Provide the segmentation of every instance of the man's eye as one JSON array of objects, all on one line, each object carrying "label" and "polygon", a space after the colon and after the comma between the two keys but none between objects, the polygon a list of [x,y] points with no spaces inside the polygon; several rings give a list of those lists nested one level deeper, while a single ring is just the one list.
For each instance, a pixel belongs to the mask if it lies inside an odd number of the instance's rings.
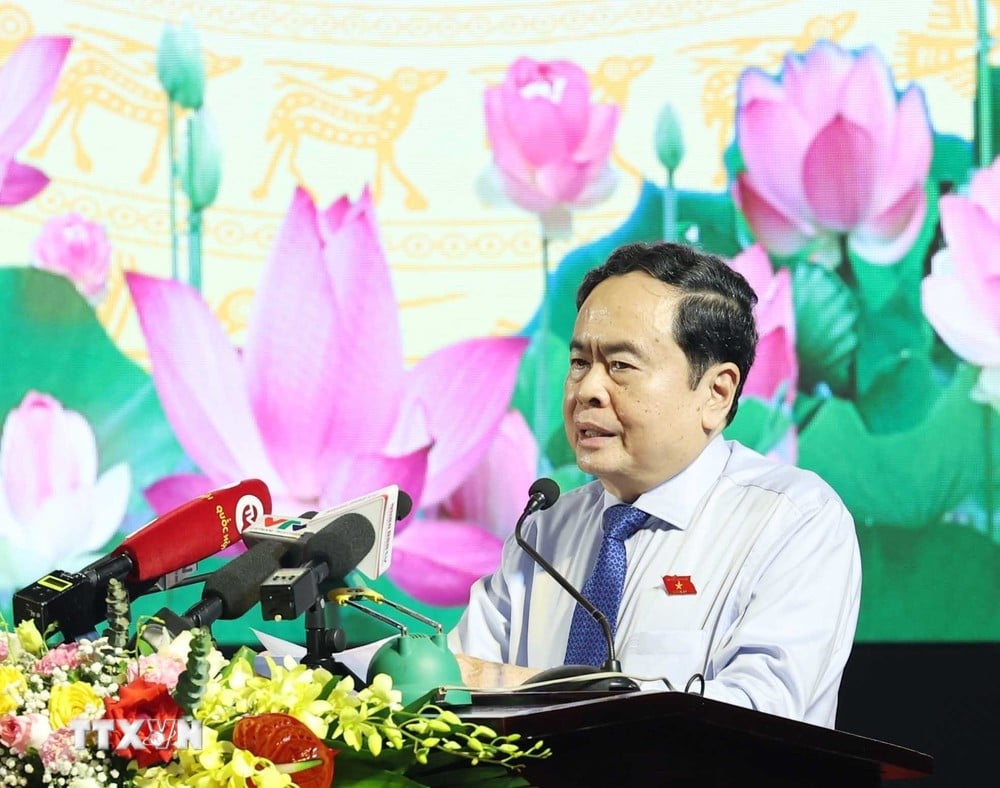
[{"label": "man's eye", "polygon": [[630,365],[622,361],[610,361],[609,364],[609,369],[614,372],[624,371],[632,368]]},{"label": "man's eye", "polygon": [[587,363],[585,359],[579,358],[570,358],[570,368],[580,370],[587,368]]}]

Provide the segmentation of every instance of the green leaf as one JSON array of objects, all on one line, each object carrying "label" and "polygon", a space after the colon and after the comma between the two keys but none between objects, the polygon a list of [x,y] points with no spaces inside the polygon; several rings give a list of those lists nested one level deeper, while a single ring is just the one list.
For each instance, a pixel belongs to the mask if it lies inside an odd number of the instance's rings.
[{"label": "green leaf", "polygon": [[[973,164],[973,147],[968,140],[956,136],[935,133],[933,140],[933,156],[931,164],[929,177],[936,183],[957,186],[965,183],[969,177],[969,172]],[[1000,80],[996,80],[993,85],[1000,86]]]},{"label": "green leaf", "polygon": [[[561,457],[564,452],[558,441],[564,434],[562,419],[562,401],[563,385],[569,366],[568,342],[549,332],[543,336],[541,331],[535,331],[521,361],[512,398],[511,406],[522,414],[542,449],[548,452],[551,448]],[[540,434],[539,414],[535,399],[540,394],[544,411],[545,435]],[[544,365],[544,383],[540,383],[540,365]]]},{"label": "green leaf", "polygon": [[559,486],[561,493],[564,494],[593,480],[593,478],[581,470],[574,462],[557,467],[552,471],[551,475],[553,479]]},{"label": "green leaf", "polygon": [[736,440],[762,454],[766,454],[777,446],[793,425],[790,416],[780,408],[756,398],[741,398],[735,419],[724,431],[726,439]]},{"label": "green leaf", "polygon": [[991,641],[1000,640],[1000,606],[994,603],[1000,596],[1000,546],[974,530],[953,524],[937,523],[913,529],[879,526],[858,528],[864,577],[859,623],[856,638],[861,641]]},{"label": "green leaf", "polygon": [[978,163],[982,166],[988,166],[1000,151],[1000,127],[997,122],[997,111],[1000,106],[1000,68],[991,65],[988,70],[988,76],[990,85],[989,100],[991,111],[989,161],[984,154],[982,142],[979,135],[980,99],[980,90],[981,86],[978,82],[978,76],[973,108],[973,127],[975,136],[971,151],[974,156],[974,160],[970,162],[970,168]]},{"label": "green leaf", "polygon": [[983,425],[982,406],[972,401],[968,395],[979,371],[963,366],[949,386],[939,396],[925,419],[915,427],[890,434],[874,434],[865,424],[854,403],[841,399],[828,399],[799,435],[799,464],[816,472],[838,492],[860,525],[874,524],[918,527],[937,520],[984,483],[982,452],[969,447],[981,446]]},{"label": "green leaf", "polygon": [[859,312],[856,297],[839,277],[820,266],[808,263],[799,263],[792,267],[792,287],[796,324],[796,346],[800,369],[799,388],[807,393],[823,382],[836,392],[848,392],[851,368],[858,342],[857,325]]},{"label": "green leaf", "polygon": [[934,366],[927,355],[914,356],[903,350],[898,356],[882,358],[881,366],[871,371],[867,390],[858,398],[857,405],[867,427],[872,433],[890,433],[903,431],[915,427],[925,418],[942,393]]},{"label": "green leaf", "polygon": [[164,415],[149,375],[124,355],[110,339],[92,309],[66,278],[31,268],[0,267],[0,370],[0,415],[17,406],[30,389],[52,395],[66,407],[81,413],[95,430],[101,470],[125,461],[132,472],[133,488],[130,510],[148,511],[140,490],[187,462]]}]

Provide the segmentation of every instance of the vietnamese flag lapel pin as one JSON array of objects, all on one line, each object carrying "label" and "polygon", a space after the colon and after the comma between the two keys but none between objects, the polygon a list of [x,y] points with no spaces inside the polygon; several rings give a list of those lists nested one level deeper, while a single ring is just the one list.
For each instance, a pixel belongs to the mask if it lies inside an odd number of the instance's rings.
[{"label": "vietnamese flag lapel pin", "polygon": [[665,575],[662,579],[668,595],[688,595],[697,593],[696,589],[689,575],[685,576],[681,575]]}]

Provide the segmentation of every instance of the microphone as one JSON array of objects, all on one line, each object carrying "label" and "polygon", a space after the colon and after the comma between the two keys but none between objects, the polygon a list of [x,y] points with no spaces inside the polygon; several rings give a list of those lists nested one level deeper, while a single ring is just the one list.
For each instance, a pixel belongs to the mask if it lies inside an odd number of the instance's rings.
[{"label": "microphone", "polygon": [[206,578],[201,599],[179,617],[168,608],[161,609],[154,617],[174,636],[186,629],[211,626],[217,620],[232,620],[240,617],[250,610],[260,599],[260,584],[280,568],[287,548],[279,544],[265,542],[255,545],[245,552],[231,560]]},{"label": "microphone", "polygon": [[[616,655],[613,633],[605,615],[565,578],[529,544],[523,539],[522,528],[524,521],[534,512],[550,508],[558,499],[560,491],[556,482],[548,478],[538,478],[529,489],[529,499],[516,524],[514,533],[517,544],[589,614],[597,621],[601,628],[607,644],[608,658],[599,671],[609,673],[621,673],[621,664]],[[592,665],[561,665],[541,672],[532,678],[529,683],[542,682],[555,679],[567,679],[578,676],[586,676],[596,672]],[[638,685],[625,675],[602,680],[599,687],[592,682],[588,683],[586,689],[605,689],[615,691],[633,691],[639,689]]]},{"label": "microphone", "polygon": [[368,551],[354,566],[368,578],[374,580],[387,570],[391,563],[392,547],[396,522],[406,517],[412,509],[413,503],[409,495],[394,484],[330,508],[312,516],[301,515],[297,517],[266,516],[249,528],[243,534],[244,543],[251,546],[262,541],[271,541],[283,544],[290,549],[284,566],[302,564],[306,545],[320,532],[345,514],[360,514],[375,530],[375,540]]},{"label": "microphone", "polygon": [[271,620],[295,619],[322,599],[321,583],[328,578],[341,578],[356,567],[376,543],[375,528],[367,517],[351,511],[335,519],[313,535],[305,544],[304,549],[306,561],[301,566],[276,570],[260,586],[260,597],[263,618]]},{"label": "microphone", "polygon": [[240,540],[245,529],[262,519],[271,506],[270,492],[262,480],[250,479],[208,493],[184,504],[157,518],[129,536],[114,551],[76,572],[54,571],[14,594],[13,605],[15,622],[33,618],[40,632],[45,632],[54,624],[68,641],[91,631],[97,623],[106,617],[105,595],[109,581],[114,578],[125,582],[132,598],[153,589],[158,578],[212,555]]}]

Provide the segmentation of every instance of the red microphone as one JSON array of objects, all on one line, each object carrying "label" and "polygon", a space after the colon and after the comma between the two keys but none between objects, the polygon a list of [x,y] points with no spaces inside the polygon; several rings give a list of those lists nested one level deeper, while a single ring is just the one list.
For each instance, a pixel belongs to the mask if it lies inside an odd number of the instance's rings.
[{"label": "red microphone", "polygon": [[105,595],[111,578],[124,581],[131,597],[152,591],[155,579],[212,555],[241,539],[244,530],[270,512],[272,502],[269,490],[262,480],[250,479],[208,493],[184,504],[157,518],[129,536],[112,552],[77,572],[53,571],[33,584],[15,593],[13,600],[15,621],[33,619],[42,633],[55,625],[68,640],[88,632],[106,615]]},{"label": "red microphone", "polygon": [[259,521],[271,511],[272,501],[267,485],[259,479],[249,479],[208,493],[184,504],[157,518],[129,536],[113,551],[112,555],[124,555],[131,559],[131,568],[127,576],[128,581],[137,582],[156,578],[212,555],[241,540],[244,529]]}]

